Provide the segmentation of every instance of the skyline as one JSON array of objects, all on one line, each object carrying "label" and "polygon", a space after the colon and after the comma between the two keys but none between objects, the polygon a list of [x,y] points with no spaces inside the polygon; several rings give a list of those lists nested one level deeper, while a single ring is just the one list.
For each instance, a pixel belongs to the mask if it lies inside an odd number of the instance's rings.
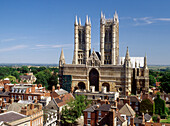
[{"label": "skyline", "polygon": [[1,18],[0,23],[0,63],[47,63],[51,64],[52,63],[58,64],[61,50],[63,47],[66,63],[70,63],[72,62],[74,46],[74,23],[76,14],[80,18],[83,26],[85,23],[86,14],[90,16],[92,24],[92,48],[99,52],[100,44],[100,15],[101,11],[105,14],[106,18],[112,18],[116,10],[119,17],[119,40],[120,56],[124,58],[126,51],[126,47],[129,47],[130,56],[134,57],[137,56],[145,56],[145,52],[147,54],[148,64],[163,65],[170,65],[170,59],[168,54],[168,50],[170,46],[168,33],[170,33],[170,18],[169,13],[170,9],[168,6],[170,2],[166,1],[143,1],[137,2],[133,0],[131,1],[107,1],[106,3],[102,1],[99,2],[95,1],[87,1],[87,3],[83,3],[76,0],[76,1],[59,2],[54,0],[47,1],[43,0],[36,0],[38,1],[28,0],[23,1],[21,0],[15,1],[9,0],[10,1],[0,0],[0,14]]}]

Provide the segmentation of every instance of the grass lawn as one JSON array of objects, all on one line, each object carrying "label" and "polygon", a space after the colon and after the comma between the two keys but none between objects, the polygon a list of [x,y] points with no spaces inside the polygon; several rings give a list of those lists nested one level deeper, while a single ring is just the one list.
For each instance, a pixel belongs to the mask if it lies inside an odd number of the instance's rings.
[{"label": "grass lawn", "polygon": [[170,118],[166,119],[161,119],[160,123],[161,122],[162,123],[170,123]]}]

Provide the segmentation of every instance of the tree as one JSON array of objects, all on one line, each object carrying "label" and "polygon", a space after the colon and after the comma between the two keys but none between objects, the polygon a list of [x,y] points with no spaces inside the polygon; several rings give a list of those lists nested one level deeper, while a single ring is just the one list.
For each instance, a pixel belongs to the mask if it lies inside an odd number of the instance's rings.
[{"label": "tree", "polygon": [[154,104],[155,114],[157,114],[161,116],[161,115],[165,115],[165,101],[160,98],[160,94],[157,94],[157,98],[154,99]]},{"label": "tree", "polygon": [[151,114],[153,114],[153,104],[149,99],[146,99],[142,100],[142,101],[140,105],[140,112],[142,113],[146,113],[147,111]]},{"label": "tree", "polygon": [[58,84],[58,76],[55,74],[54,74],[49,78],[48,85],[48,89],[51,90],[52,88],[52,86],[54,86]]},{"label": "tree", "polygon": [[11,75],[16,77],[16,79],[20,79],[20,73],[19,75],[18,71],[13,71]]},{"label": "tree", "polygon": [[154,86],[154,85],[156,82],[156,80],[154,76],[153,75],[149,75],[149,84],[150,86]]},{"label": "tree", "polygon": [[10,76],[6,76],[5,78],[10,78],[8,79],[12,82],[16,82],[16,77],[14,76],[8,75]]},{"label": "tree", "polygon": [[161,82],[160,86],[163,90],[164,91],[167,93],[170,93],[170,73],[168,72],[164,74],[160,80]]},{"label": "tree", "polygon": [[0,67],[0,79],[4,79],[3,78],[10,75],[10,73],[11,73],[9,68],[7,67]]},{"label": "tree", "polygon": [[22,66],[20,70],[21,73],[28,73],[29,72],[29,68],[26,66]]},{"label": "tree", "polygon": [[43,71],[42,71],[40,72],[39,72],[35,75],[37,79],[36,82],[37,84],[41,84],[47,88],[48,87],[48,83],[46,79],[46,77]]},{"label": "tree", "polygon": [[83,113],[83,110],[87,108],[87,107],[90,103],[89,99],[88,101],[86,97],[87,96],[81,95],[76,95],[74,100],[70,100],[72,101],[68,102],[68,106],[64,106],[66,107],[62,109],[62,116],[61,121],[63,125],[69,125],[75,123],[75,120],[80,117]]}]

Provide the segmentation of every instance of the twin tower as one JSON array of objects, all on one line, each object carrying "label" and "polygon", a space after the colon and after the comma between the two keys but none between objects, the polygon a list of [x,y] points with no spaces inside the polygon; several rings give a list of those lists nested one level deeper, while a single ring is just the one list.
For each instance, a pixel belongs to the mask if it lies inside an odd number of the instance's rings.
[{"label": "twin tower", "polygon": [[[100,53],[99,57],[101,61],[101,65],[108,64],[116,65],[119,64],[119,21],[117,12],[116,11],[112,19],[106,19],[104,14],[101,11],[100,28]],[[85,25],[84,27],[81,23],[81,19],[79,17],[79,23],[77,17],[76,15],[76,17],[74,27],[74,55],[72,64],[86,64],[91,54],[91,22],[90,17],[86,16],[86,20]]]}]

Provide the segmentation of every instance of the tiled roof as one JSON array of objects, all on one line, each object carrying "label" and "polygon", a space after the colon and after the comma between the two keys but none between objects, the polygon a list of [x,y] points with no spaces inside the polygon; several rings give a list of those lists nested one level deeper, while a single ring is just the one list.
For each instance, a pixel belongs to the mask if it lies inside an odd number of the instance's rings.
[{"label": "tiled roof", "polygon": [[61,89],[57,90],[59,89],[55,90],[55,92],[59,95],[63,95],[69,93],[67,91],[63,89]]},{"label": "tiled roof", "polygon": [[13,103],[11,104],[10,104],[7,111],[10,111],[21,112],[22,107],[25,107],[25,104],[19,103]]},{"label": "tiled roof", "polygon": [[119,112],[122,114],[125,114],[127,116],[135,116],[135,111],[130,107],[132,106],[130,106],[126,103],[120,110]]},{"label": "tiled roof", "polygon": [[66,104],[68,103],[66,102],[68,102],[72,99],[74,99],[73,95],[70,93],[63,95],[55,99],[54,99],[57,104],[58,107],[60,107]]},{"label": "tiled roof", "polygon": [[9,96],[9,93],[11,93],[7,91],[6,92],[2,92],[1,91],[0,96]]},{"label": "tiled roof", "polygon": [[26,117],[25,115],[15,112],[11,111],[9,112],[8,112],[0,114],[0,121],[9,122],[15,121]]}]

